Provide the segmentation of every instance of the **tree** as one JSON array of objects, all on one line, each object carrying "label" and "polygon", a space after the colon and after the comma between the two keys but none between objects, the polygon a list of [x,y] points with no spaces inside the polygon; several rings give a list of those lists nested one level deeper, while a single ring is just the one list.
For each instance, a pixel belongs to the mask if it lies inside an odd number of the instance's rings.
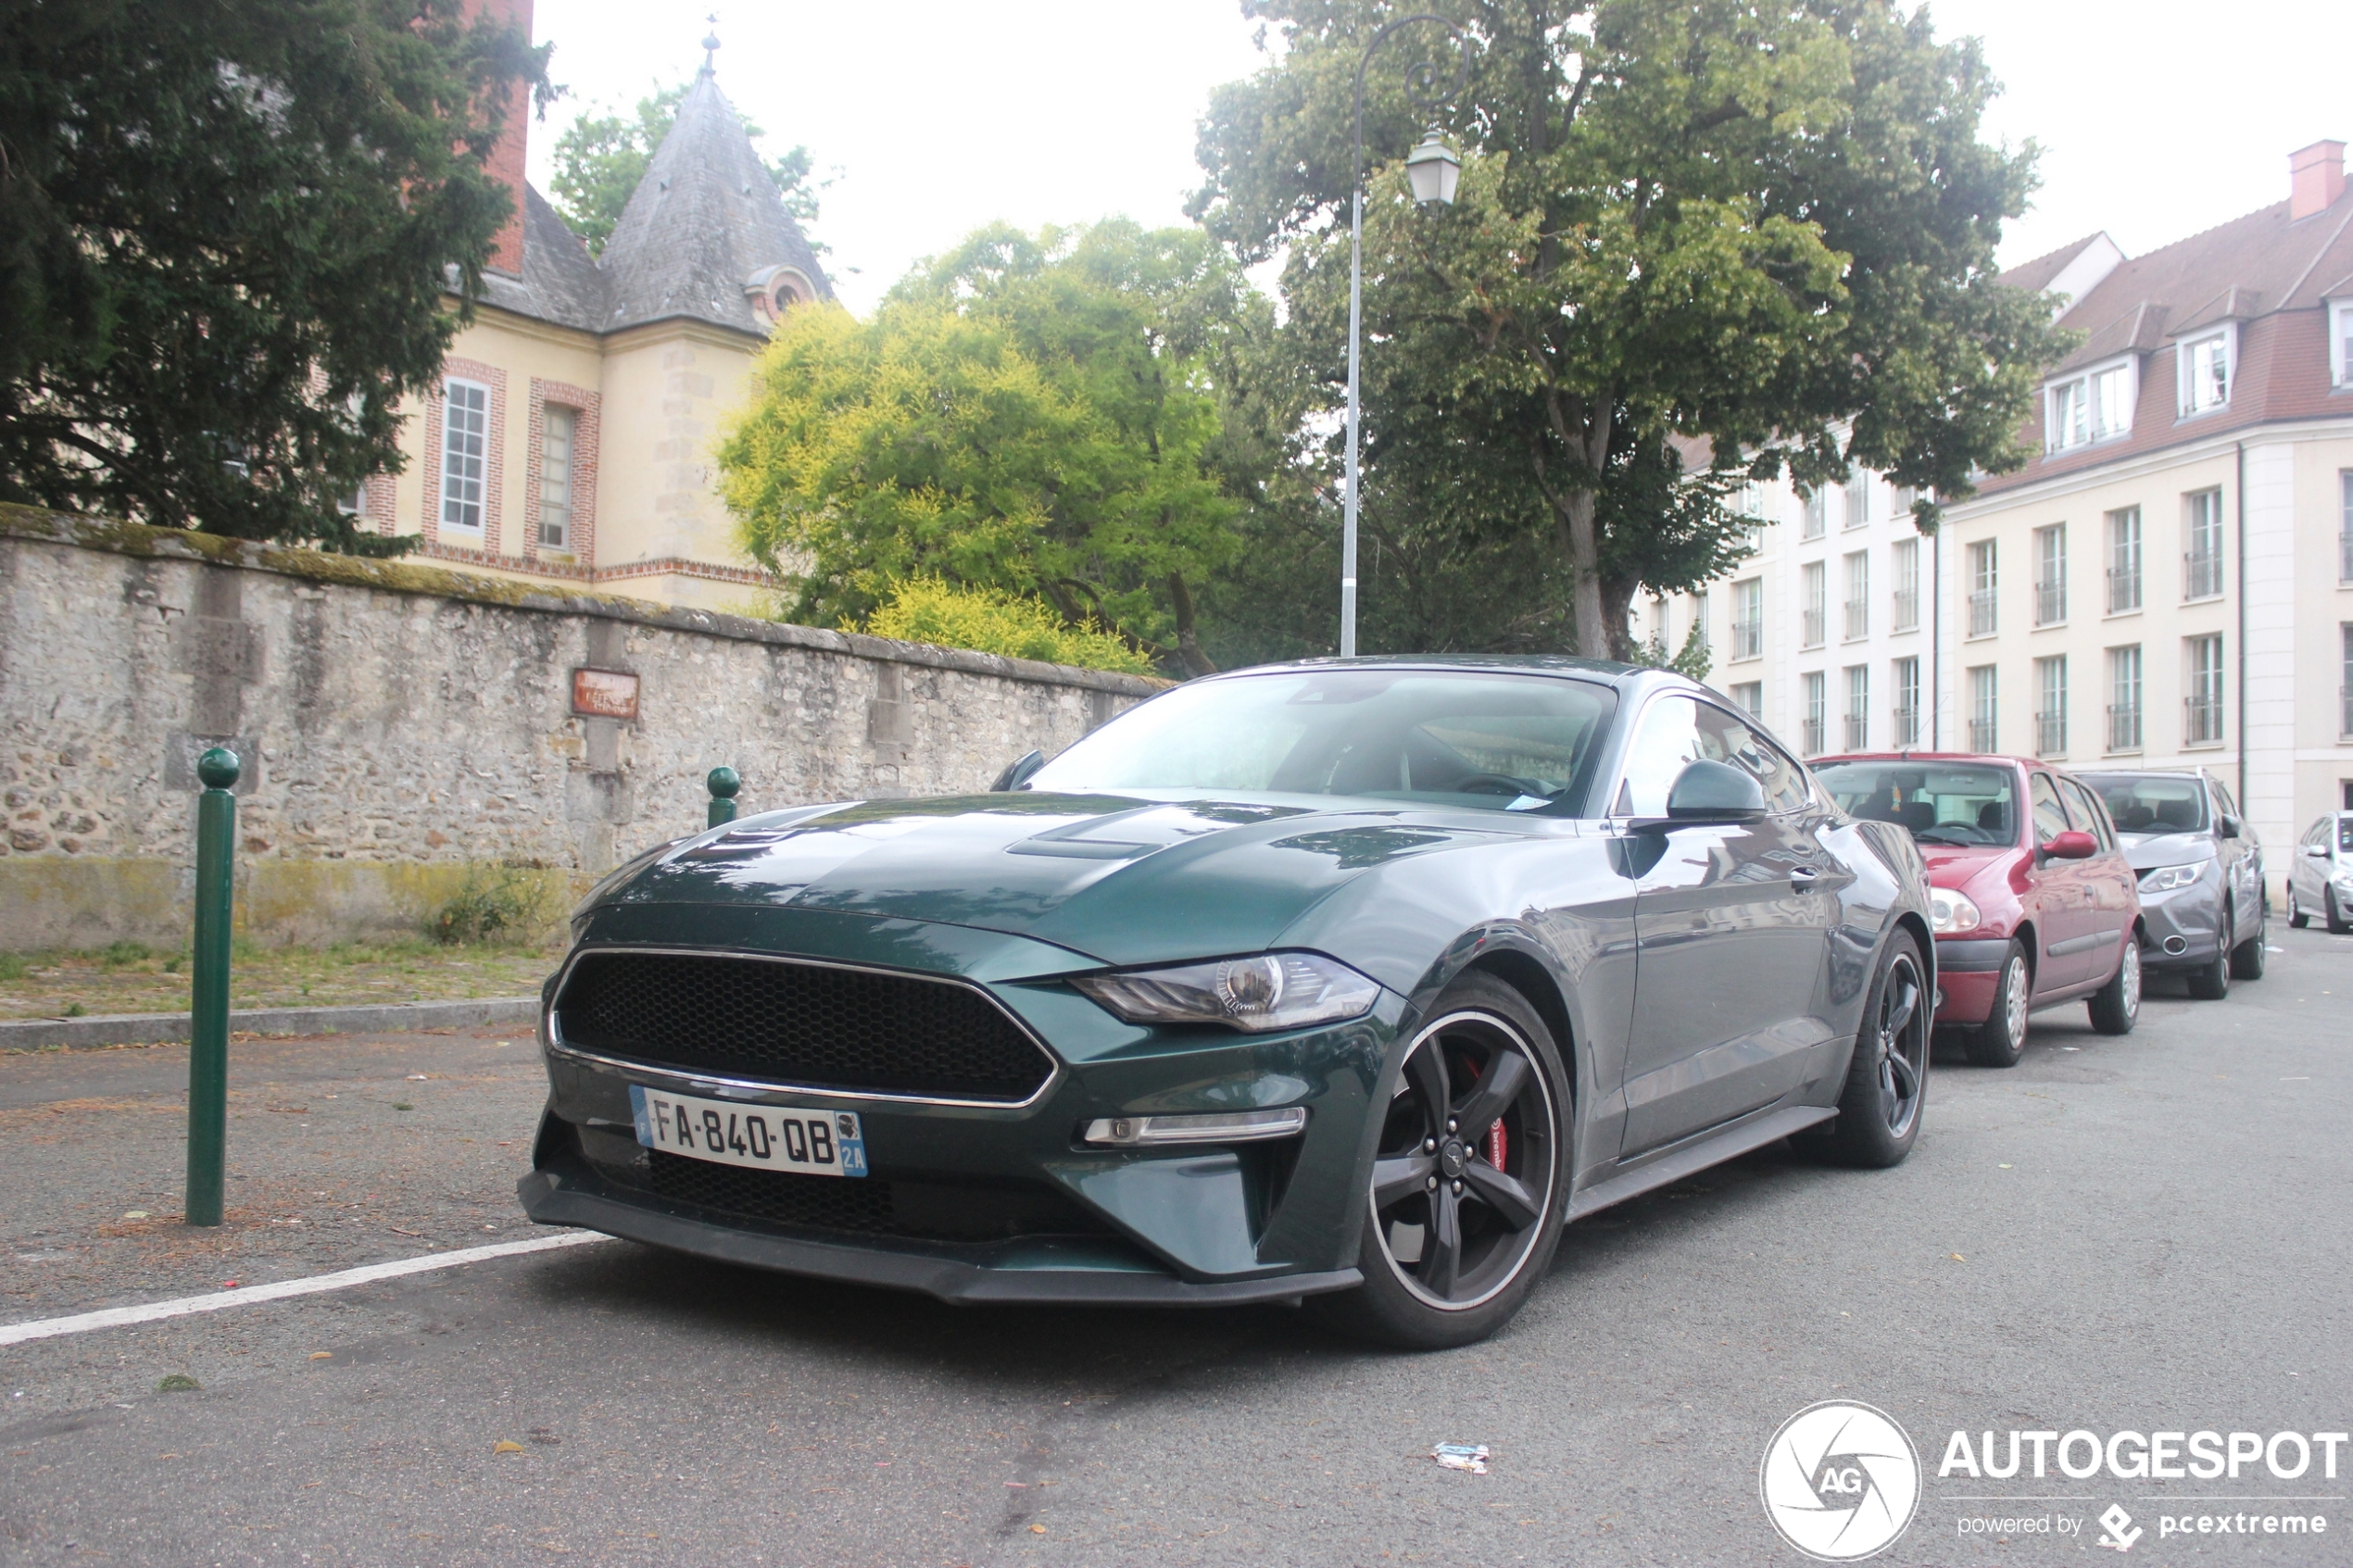
[{"label": "tree", "polygon": [[749,552],[788,583],[787,614],[821,624],[857,624],[902,580],[916,576],[1044,598],[1069,626],[1101,625],[1192,673],[1211,668],[1200,648],[1194,586],[1231,560],[1239,544],[1233,526],[1252,488],[1234,476],[1262,467],[1243,420],[1222,417],[1250,395],[1219,373],[1242,361],[1241,341],[1271,331],[1271,307],[1203,234],[1110,220],[1084,231],[987,229],[900,282],[867,323],[833,306],[797,307],[780,325],[756,370],[752,404],[719,447],[724,492]]},{"label": "tree", "polygon": [[[579,115],[560,136],[555,148],[551,193],[554,202],[594,255],[599,255],[670,128],[690,84],[681,82],[660,90],[638,102],[633,119],[617,113]],[[761,160],[789,212],[804,225],[814,221],[819,212],[818,194],[832,180],[812,181],[812,159],[806,146],[796,145],[778,158]],[[748,137],[756,143],[765,136],[761,129],[738,108],[737,113]]]},{"label": "tree", "polygon": [[356,531],[333,504],[371,474],[399,468],[396,408],[402,394],[428,386],[467,307],[449,308],[452,279],[471,297],[511,199],[483,166],[524,87],[546,93],[546,56],[519,29],[465,17],[461,0],[78,0],[74,5],[14,5],[0,14],[0,497],[250,537],[296,537],[377,554],[399,546]]},{"label": "tree", "polygon": [[[1994,88],[1973,41],[1938,42],[1923,7],[1906,16],[1888,0],[1809,0],[1767,8],[1724,0],[1456,0],[1469,44],[1469,87],[1442,115],[1466,160],[1456,205],[1435,212],[1416,207],[1394,162],[1374,170],[1365,217],[1367,525],[1457,553],[1463,541],[1540,546],[1537,580],[1514,583],[1494,620],[1600,658],[1630,654],[1626,610],[1635,591],[1692,589],[1741,558],[1745,520],[1730,504],[1741,482],[1787,473],[1807,488],[1833,482],[1858,462],[1948,498],[1970,494],[1972,473],[2014,468],[2033,376],[2061,347],[2045,302],[1995,284],[1994,246],[2032,188],[2032,144],[2012,154],[1977,141],[1979,115]],[[1197,215],[1246,262],[1289,248],[1284,292],[1330,383],[1344,353],[1351,85],[1365,39],[1402,9],[1380,0],[1245,0],[1283,34],[1279,58],[1251,80],[1218,90],[1202,127]],[[1368,76],[1367,146],[1376,160],[1403,154],[1422,127],[1391,63]],[[1448,50],[1441,28],[1388,45]],[[1374,498],[1408,500],[1407,516],[1371,517]]]}]

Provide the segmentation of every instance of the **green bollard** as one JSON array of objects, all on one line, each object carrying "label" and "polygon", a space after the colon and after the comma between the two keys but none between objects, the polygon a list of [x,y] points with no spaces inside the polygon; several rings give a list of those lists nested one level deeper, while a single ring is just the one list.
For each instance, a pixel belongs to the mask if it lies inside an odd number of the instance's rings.
[{"label": "green bollard", "polygon": [[206,787],[198,800],[190,1072],[184,1223],[217,1227],[222,1221],[225,1155],[225,1118],[235,798],[230,790],[240,775],[240,760],[233,751],[216,746],[205,752],[197,762],[197,774]]},{"label": "green bollard", "polygon": [[707,815],[707,827],[717,827],[736,820],[737,809],[736,797],[741,786],[740,777],[733,768],[723,765],[711,770],[707,777],[707,787],[711,797]]}]

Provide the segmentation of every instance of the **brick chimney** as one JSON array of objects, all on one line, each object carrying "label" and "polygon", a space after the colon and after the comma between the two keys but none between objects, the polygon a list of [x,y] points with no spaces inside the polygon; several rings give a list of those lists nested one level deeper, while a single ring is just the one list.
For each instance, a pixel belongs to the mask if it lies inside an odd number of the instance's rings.
[{"label": "brick chimney", "polygon": [[[506,124],[485,164],[485,172],[507,187],[513,200],[510,216],[496,235],[487,270],[520,278],[524,263],[523,216],[529,118],[532,108],[528,89],[515,91],[508,103]],[[533,0],[476,0],[475,12],[519,27],[528,41],[533,23]]]},{"label": "brick chimney", "polygon": [[2291,154],[2291,221],[2299,221],[2325,210],[2341,197],[2346,188],[2344,166],[2345,142],[2323,140]]}]

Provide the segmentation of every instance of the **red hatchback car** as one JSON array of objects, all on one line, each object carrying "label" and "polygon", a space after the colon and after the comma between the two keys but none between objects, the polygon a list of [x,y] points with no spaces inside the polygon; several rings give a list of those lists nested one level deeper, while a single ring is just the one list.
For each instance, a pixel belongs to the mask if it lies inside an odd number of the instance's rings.
[{"label": "red hatchback car", "polygon": [[2085,998],[2094,1028],[2119,1035],[2133,1028],[2141,994],[2141,911],[2135,873],[2120,850],[2112,823],[2095,791],[2035,760],[1998,756],[1909,753],[1827,757],[1811,769],[1840,807],[1854,816],[1905,825],[1921,850],[1929,872],[1941,998],[1934,1023],[1965,1037],[1970,1060],[1983,1066],[2014,1066],[2024,1049],[2029,1010]]}]

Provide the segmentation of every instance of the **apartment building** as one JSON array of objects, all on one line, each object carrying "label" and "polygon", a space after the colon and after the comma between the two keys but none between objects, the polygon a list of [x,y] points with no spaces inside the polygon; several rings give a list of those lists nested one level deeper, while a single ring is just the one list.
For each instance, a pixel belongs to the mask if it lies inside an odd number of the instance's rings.
[{"label": "apartment building", "polygon": [[1919,534],[1911,518],[1914,494],[1859,469],[1848,483],[1806,495],[1782,481],[1753,487],[1742,496],[1741,509],[1764,521],[1754,535],[1755,553],[1702,594],[1638,604],[1637,636],[1661,634],[1671,649],[1698,621],[1713,659],[1707,680],[1805,756],[1869,747],[1952,746],[1955,733],[1937,652],[1952,562],[1945,540]]},{"label": "apartment building", "polygon": [[2232,785],[2280,876],[2296,836],[2322,810],[2353,807],[2353,198],[2346,194],[2342,142],[2321,142],[2292,156],[2289,199],[2140,257],[2126,258],[2101,235],[2011,270],[2004,282],[2033,289],[2068,278],[2062,323],[2086,333],[2082,345],[2046,376],[2030,433],[2038,455],[2020,471],[1984,480],[1979,495],[1945,508],[1954,687],[1968,747],[2039,755],[2076,768],[2208,766]]}]

